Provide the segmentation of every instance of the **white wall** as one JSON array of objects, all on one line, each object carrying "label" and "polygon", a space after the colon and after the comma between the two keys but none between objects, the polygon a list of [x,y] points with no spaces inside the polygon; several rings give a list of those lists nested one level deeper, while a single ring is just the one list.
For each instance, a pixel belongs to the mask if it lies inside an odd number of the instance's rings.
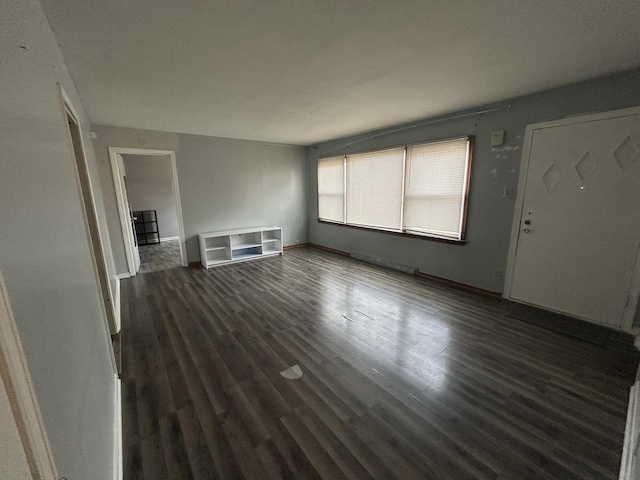
[{"label": "white wall", "polygon": [[284,244],[289,245],[307,242],[307,202],[305,153],[303,147],[276,145],[259,142],[149,131],[95,125],[91,127],[97,136],[94,143],[99,168],[109,227],[112,233],[112,243],[117,271],[123,273],[127,271],[127,266],[108,155],[108,146],[175,150],[177,169],[188,258],[191,263],[199,260],[197,234],[203,232],[273,224],[283,227]]},{"label": "white wall", "polygon": [[149,210],[156,210],[159,231],[162,238],[169,237],[175,237],[179,235],[179,228],[176,203],[172,183],[173,179],[171,165],[171,160],[170,156],[123,155],[123,159],[126,173],[127,191],[132,211]]},{"label": "white wall", "polygon": [[[0,269],[3,273],[18,328],[59,473],[72,479],[113,479],[114,378],[98,287],[92,265],[79,194],[57,83],[62,84],[79,113],[88,157],[90,175],[95,186],[97,174],[91,141],[87,141],[89,126],[78,95],[68,74],[60,49],[37,0],[3,0],[0,18],[0,50],[2,54],[0,73],[0,148],[2,155],[0,166]],[[105,221],[100,221],[109,273],[114,277],[115,273]],[[96,202],[99,215],[104,216],[102,198],[98,188]]]}]

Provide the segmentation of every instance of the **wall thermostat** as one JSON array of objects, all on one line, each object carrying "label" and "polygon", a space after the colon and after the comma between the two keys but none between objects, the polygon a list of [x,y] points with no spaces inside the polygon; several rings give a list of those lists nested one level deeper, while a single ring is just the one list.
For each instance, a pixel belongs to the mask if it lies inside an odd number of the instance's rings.
[{"label": "wall thermostat", "polygon": [[491,137],[491,146],[499,146],[504,144],[504,142],[505,130],[496,130],[492,132]]}]

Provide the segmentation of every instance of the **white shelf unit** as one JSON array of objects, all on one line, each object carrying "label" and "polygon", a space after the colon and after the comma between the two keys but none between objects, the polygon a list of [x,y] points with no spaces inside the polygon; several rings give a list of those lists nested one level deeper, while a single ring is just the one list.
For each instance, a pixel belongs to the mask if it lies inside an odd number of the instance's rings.
[{"label": "white shelf unit", "polygon": [[282,237],[282,228],[275,226],[258,227],[198,234],[202,266],[206,268],[273,255],[282,254],[283,250]]}]

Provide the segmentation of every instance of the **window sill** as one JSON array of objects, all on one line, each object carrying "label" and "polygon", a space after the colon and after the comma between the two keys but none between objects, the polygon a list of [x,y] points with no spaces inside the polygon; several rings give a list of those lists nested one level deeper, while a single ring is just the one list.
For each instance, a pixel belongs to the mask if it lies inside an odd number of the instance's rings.
[{"label": "window sill", "polygon": [[467,244],[467,240],[456,240],[433,236],[387,230],[379,228],[359,226],[347,224],[328,221],[327,220],[317,219],[318,223],[361,230],[394,235],[403,237],[414,238],[431,241],[450,244],[461,245]]}]

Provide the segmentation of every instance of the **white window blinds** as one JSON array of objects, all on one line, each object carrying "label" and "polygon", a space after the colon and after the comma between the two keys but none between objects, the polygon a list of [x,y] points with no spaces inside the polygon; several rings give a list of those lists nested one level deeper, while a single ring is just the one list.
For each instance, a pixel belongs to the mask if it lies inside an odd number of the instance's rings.
[{"label": "white window blinds", "polygon": [[318,219],[344,224],[439,238],[449,240],[463,240],[473,137],[460,138],[377,151],[320,159],[318,161]]},{"label": "white window blinds", "polygon": [[341,222],[345,222],[344,211],[344,156],[328,158],[318,160],[318,214],[320,219]]},{"label": "white window blinds", "polygon": [[404,210],[404,229],[408,232],[422,233],[456,239],[461,239],[468,170],[469,142],[468,138],[457,139],[408,147],[407,156]]},{"label": "white window blinds", "polygon": [[402,224],[401,218],[404,158],[404,147],[395,149],[352,155],[347,155],[347,183],[346,187],[347,199],[346,223],[356,225],[377,227],[395,230],[401,230]]}]

